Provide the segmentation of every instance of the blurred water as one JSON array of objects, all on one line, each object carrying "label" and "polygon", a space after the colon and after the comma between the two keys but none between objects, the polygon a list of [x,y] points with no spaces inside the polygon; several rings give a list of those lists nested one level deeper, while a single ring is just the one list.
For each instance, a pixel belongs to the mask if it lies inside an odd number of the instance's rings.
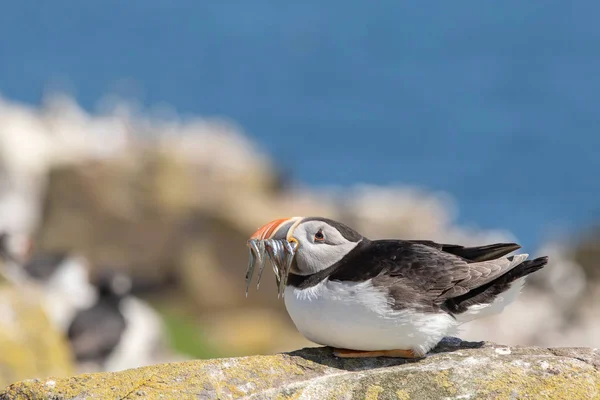
[{"label": "blurred water", "polygon": [[512,230],[524,245],[536,246],[550,226],[581,227],[600,218],[599,144],[600,30],[597,20],[600,3],[589,1],[570,2],[442,2],[414,3],[354,1],[253,2],[144,0],[91,2],[63,1],[59,3],[24,0],[17,2],[0,1],[0,93],[10,98],[37,104],[51,82],[67,83],[79,101],[90,110],[107,91],[130,95],[150,107],[168,104],[184,114],[219,115],[234,119],[300,180],[313,185],[345,185],[358,182],[415,184],[451,193],[459,202],[461,223]]}]

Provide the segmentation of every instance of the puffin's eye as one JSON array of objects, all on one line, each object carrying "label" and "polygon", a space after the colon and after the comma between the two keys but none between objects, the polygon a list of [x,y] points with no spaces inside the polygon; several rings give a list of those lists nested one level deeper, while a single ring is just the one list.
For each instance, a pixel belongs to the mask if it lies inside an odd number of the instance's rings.
[{"label": "puffin's eye", "polygon": [[320,230],[315,234],[314,239],[316,241],[322,241],[324,240],[324,236],[322,230]]}]

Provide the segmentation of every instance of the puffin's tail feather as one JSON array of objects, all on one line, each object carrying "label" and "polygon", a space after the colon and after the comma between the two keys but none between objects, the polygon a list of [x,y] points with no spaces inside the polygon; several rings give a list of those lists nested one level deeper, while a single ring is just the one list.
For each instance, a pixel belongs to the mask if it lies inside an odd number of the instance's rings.
[{"label": "puffin's tail feather", "polygon": [[[548,256],[544,256],[531,260],[527,260],[521,263],[514,268],[509,271],[505,274],[497,279],[498,280],[504,278],[506,282],[511,282],[515,280],[526,276],[543,268],[548,262]],[[512,260],[513,256],[507,258]]]},{"label": "puffin's tail feather", "polygon": [[[444,308],[453,315],[461,322],[467,322],[471,320],[499,313],[509,304],[513,302],[521,291],[526,276],[543,268],[548,262],[548,257],[544,256],[531,260],[524,261],[494,280],[463,295],[449,299],[444,304]],[[508,257],[512,262],[514,256]]]}]

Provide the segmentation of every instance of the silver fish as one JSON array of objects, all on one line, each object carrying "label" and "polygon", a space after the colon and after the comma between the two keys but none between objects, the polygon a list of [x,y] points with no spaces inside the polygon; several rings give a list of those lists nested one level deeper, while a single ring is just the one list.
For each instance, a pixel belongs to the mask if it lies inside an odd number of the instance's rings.
[{"label": "silver fish", "polygon": [[293,242],[291,243],[286,240],[282,240],[268,239],[264,240],[256,239],[252,239],[247,242],[249,250],[249,261],[246,273],[246,296],[248,295],[248,291],[257,262],[259,265],[259,269],[257,283],[257,291],[259,288],[260,282],[265,265],[268,258],[272,266],[275,276],[278,289],[278,298],[283,296],[288,277],[293,259],[297,249],[297,243]]}]

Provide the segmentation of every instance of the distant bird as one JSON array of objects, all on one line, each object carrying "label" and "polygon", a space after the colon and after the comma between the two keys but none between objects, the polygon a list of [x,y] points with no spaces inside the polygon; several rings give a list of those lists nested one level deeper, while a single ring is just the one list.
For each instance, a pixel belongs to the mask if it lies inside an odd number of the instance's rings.
[{"label": "distant bird", "polygon": [[110,268],[101,268],[101,273],[95,284],[98,291],[98,296],[94,304],[90,307],[79,311],[72,320],[67,333],[71,347],[80,366],[85,372],[100,371],[116,371],[153,364],[165,344],[164,328],[160,317],[156,311],[143,301],[132,295],[132,280],[127,274]]},{"label": "distant bird", "polygon": [[81,363],[92,363],[102,365],[120,342],[127,325],[125,317],[120,309],[123,298],[129,294],[131,287],[131,281],[127,275],[105,271],[97,281],[98,297],[96,301],[92,306],[77,313],[68,327],[67,335],[77,361]]},{"label": "distant bird", "polygon": [[97,290],[89,280],[90,268],[88,260],[84,257],[71,252],[63,251],[53,252],[36,252],[21,266],[29,278],[37,283],[44,289],[45,299],[44,306],[50,318],[59,329],[64,332],[78,311],[87,308],[95,302],[97,297]]},{"label": "distant bird", "polygon": [[274,220],[258,229],[249,239],[250,261],[247,276],[247,286],[251,279],[255,265],[260,263],[259,280],[267,257],[272,261],[288,313],[299,331],[308,339],[319,344],[333,347],[335,355],[341,357],[375,357],[379,356],[413,358],[422,357],[438,344],[442,338],[465,322],[498,313],[515,300],[523,285],[526,276],[544,267],[548,261],[548,256],[527,260],[529,254],[507,255],[521,247],[514,243],[500,243],[475,247],[467,247],[424,240],[370,240],[342,223],[321,217],[295,217]]}]

